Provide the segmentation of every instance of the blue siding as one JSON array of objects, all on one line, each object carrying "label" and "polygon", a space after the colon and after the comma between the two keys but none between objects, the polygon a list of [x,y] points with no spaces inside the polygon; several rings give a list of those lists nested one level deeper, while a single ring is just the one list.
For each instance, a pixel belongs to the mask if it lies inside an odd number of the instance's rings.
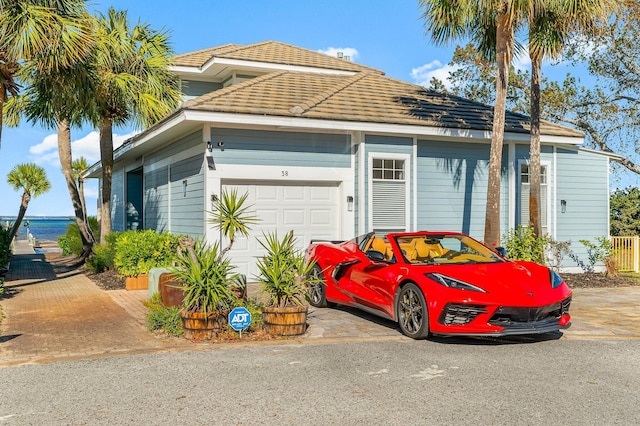
[{"label": "blue siding", "polygon": [[[185,234],[196,237],[204,235],[205,227],[204,197],[205,193],[204,188],[204,158],[201,154],[193,157],[177,162],[171,166],[170,173],[171,211],[171,231],[175,234]],[[186,192],[184,189],[183,183],[186,179]]]},{"label": "blue siding", "polygon": [[[214,161],[218,164],[269,165],[288,166],[328,167],[351,168],[351,149],[350,136],[342,134],[326,134],[274,132],[247,130],[211,129],[211,135]],[[224,147],[217,147],[218,142],[224,142]]]},{"label": "blue siding", "polygon": [[[557,149],[557,225],[558,229],[556,240],[561,241],[571,241],[571,248],[583,262],[588,262],[586,248],[578,241],[584,239],[595,243],[595,237],[609,236],[608,221],[609,214],[608,207],[608,157],[583,151],[577,151]],[[575,266],[575,262],[565,258],[564,266]],[[562,214],[561,200],[566,200],[566,211]]]},{"label": "blue siding", "polygon": [[112,217],[111,216],[112,224],[112,231],[126,231],[125,216],[125,207],[124,172],[122,168],[114,171],[112,175],[111,205]]},{"label": "blue siding", "polygon": [[191,80],[183,80],[181,83],[181,89],[186,100],[187,99],[191,99],[220,89],[224,86],[220,83],[210,82],[197,81]]},{"label": "blue siding", "polygon": [[[410,214],[409,222],[407,225],[407,230],[411,230],[414,226],[415,220],[413,216],[413,185],[410,183],[414,181],[415,171],[415,166],[413,163],[413,139],[405,137],[384,136],[374,135],[365,135],[365,142],[366,145],[362,175],[365,183],[364,188],[364,193],[365,201],[369,199],[370,172],[368,163],[369,153],[381,153],[404,154],[409,156],[409,167],[410,173],[406,178],[409,180],[410,184],[407,194],[407,202],[406,207]],[[365,229],[370,231],[371,225],[369,222],[369,203],[366,201],[364,218],[365,222]]]},{"label": "blue siding", "polygon": [[[417,220],[418,230],[444,230],[465,232],[481,240],[484,238],[484,232],[490,146],[483,144],[459,143],[420,140],[418,144],[417,165],[417,180],[418,184],[417,197],[418,216]],[[503,152],[503,164],[501,194],[501,234],[506,231],[508,222],[508,177],[507,168],[508,156],[506,146]]]},{"label": "blue siding", "polygon": [[179,139],[164,147],[145,156],[145,166],[149,166],[159,161],[165,160],[165,159],[197,146],[201,144],[203,153],[205,151],[205,147],[202,136],[202,129],[193,133]]},{"label": "blue siding", "polygon": [[168,231],[169,184],[168,186],[168,167],[166,166],[159,169],[146,173],[144,182],[145,186],[144,224],[146,229],[153,229],[159,232]]}]

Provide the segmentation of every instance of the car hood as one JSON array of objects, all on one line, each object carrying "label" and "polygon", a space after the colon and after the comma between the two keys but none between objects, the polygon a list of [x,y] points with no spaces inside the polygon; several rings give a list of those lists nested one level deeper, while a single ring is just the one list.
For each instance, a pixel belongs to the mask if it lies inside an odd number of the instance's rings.
[{"label": "car hood", "polygon": [[442,265],[432,271],[475,285],[481,288],[490,294],[533,295],[547,294],[552,290],[548,268],[532,262],[509,261],[505,262],[467,265]]}]

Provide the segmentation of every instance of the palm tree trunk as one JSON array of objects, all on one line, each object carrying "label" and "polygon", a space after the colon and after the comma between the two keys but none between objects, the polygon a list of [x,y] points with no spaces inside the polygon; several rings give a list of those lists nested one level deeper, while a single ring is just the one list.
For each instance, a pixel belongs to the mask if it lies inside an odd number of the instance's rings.
[{"label": "palm tree trunk", "polygon": [[6,96],[7,98],[6,92],[4,89],[0,89],[0,149],[1,147],[2,133],[3,123],[3,119],[4,105],[6,101]]},{"label": "palm tree trunk", "polygon": [[503,146],[505,119],[507,89],[509,77],[509,70],[514,40],[514,33],[512,18],[508,13],[503,13],[498,18],[496,48],[496,56],[498,71],[498,77],[496,81],[496,99],[494,108],[493,127],[490,154],[484,239],[485,243],[492,247],[500,246],[500,197],[502,154]]},{"label": "palm tree trunk", "polygon": [[529,221],[534,233],[537,237],[541,237],[541,216],[540,201],[541,173],[540,150],[540,85],[541,77],[542,55],[531,53],[530,56],[532,63],[531,86],[531,110],[530,115],[531,119],[530,140],[530,162],[529,166],[530,182],[529,207]]},{"label": "palm tree trunk", "polygon": [[83,246],[81,258],[85,259],[92,254],[95,240],[88,223],[84,216],[82,203],[73,174],[72,165],[70,128],[68,120],[62,119],[58,121],[58,147],[61,166],[65,178],[72,203]]},{"label": "palm tree trunk", "polygon": [[31,197],[29,193],[25,191],[22,196],[21,203],[18,215],[16,220],[10,232],[9,242],[13,240],[17,234],[20,227],[22,221],[26,213],[29,201],[30,201]]},{"label": "palm tree trunk", "polygon": [[101,223],[100,242],[104,244],[106,236],[112,230],[111,215],[111,193],[112,185],[113,159],[113,145],[112,122],[111,118],[105,117],[99,125],[100,141],[100,146],[102,173],[101,216]]},{"label": "palm tree trunk", "polygon": [[84,180],[82,177],[78,177],[77,186],[81,204],[83,219],[88,225],[88,217],[86,208],[86,204],[84,192]]}]

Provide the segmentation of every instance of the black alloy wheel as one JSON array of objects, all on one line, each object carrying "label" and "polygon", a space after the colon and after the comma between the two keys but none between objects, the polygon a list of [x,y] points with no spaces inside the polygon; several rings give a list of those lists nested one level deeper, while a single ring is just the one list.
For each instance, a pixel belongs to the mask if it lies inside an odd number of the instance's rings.
[{"label": "black alloy wheel", "polygon": [[426,339],[429,335],[429,323],[428,310],[425,298],[422,292],[418,286],[412,283],[408,283],[401,288],[397,301],[397,309],[398,321],[401,331],[407,336],[414,339]]},{"label": "black alloy wheel", "polygon": [[326,293],[324,276],[322,271],[318,264],[314,265],[309,274],[309,278],[311,281],[309,284],[309,304],[315,307],[324,308],[330,306],[326,299]]}]

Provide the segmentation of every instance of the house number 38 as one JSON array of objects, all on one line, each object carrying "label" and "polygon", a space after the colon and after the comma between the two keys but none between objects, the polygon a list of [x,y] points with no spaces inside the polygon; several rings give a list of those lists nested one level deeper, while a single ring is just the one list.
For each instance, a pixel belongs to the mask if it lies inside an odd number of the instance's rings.
[{"label": "house number 38", "polygon": [[281,176],[286,177],[289,175],[288,171],[284,170],[282,171],[281,172]]}]

